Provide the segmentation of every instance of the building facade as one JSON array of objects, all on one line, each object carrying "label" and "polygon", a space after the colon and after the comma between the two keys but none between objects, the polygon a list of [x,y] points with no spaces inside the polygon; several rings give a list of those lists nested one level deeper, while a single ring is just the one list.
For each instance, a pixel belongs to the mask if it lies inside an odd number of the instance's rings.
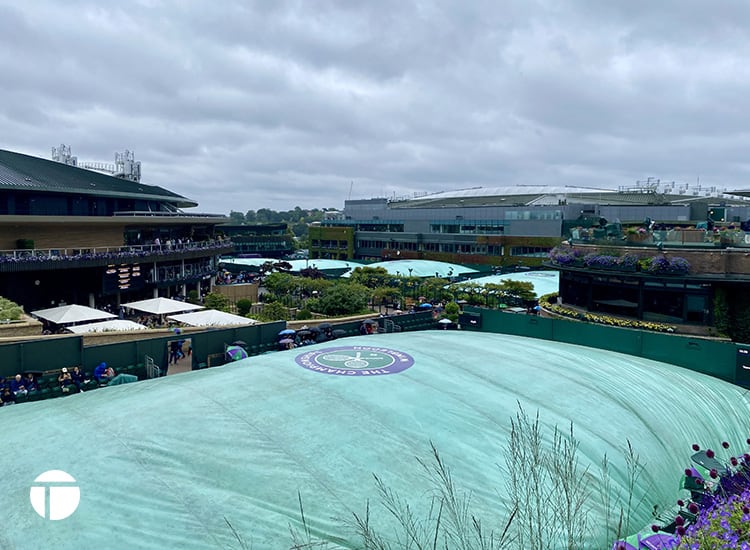
[{"label": "building facade", "polygon": [[265,224],[223,224],[216,229],[231,240],[234,245],[234,255],[241,257],[252,257],[283,258],[290,255],[294,252],[294,238],[286,223],[269,223]]},{"label": "building facade", "polygon": [[[618,231],[648,219],[657,220],[669,226],[694,225],[715,215],[718,223],[746,220],[750,212],[750,203],[741,197],[693,195],[691,191],[674,192],[650,186],[612,190],[562,187],[518,186],[510,188],[483,188],[441,193],[406,200],[372,199],[347,201],[337,219],[326,219],[310,233],[311,241],[310,254],[312,258],[355,259],[421,258],[467,264],[486,264],[499,267],[538,266],[545,261],[549,252],[575,228],[597,226],[597,231]],[[600,219],[608,222],[598,229]]]},{"label": "building facade", "polygon": [[185,212],[183,208],[196,207],[196,202],[160,187],[109,175],[46,159],[0,150],[0,294],[24,306],[26,311],[68,303],[76,303],[98,307],[147,297],[185,295],[190,290],[207,291],[215,274],[219,255],[233,252],[233,246],[228,239],[217,239],[216,226],[227,221],[226,216]]}]

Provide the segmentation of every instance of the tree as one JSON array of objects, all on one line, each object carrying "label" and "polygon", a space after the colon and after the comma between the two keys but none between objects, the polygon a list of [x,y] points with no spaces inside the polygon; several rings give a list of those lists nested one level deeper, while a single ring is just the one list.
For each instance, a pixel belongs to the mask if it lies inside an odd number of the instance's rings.
[{"label": "tree", "polygon": [[266,276],[263,283],[263,287],[274,296],[277,297],[293,293],[299,286],[298,278],[289,273],[277,272],[272,272]]},{"label": "tree", "polygon": [[255,318],[260,321],[266,321],[289,320],[289,311],[282,303],[276,301],[264,304],[263,311],[255,315]]},{"label": "tree", "polygon": [[301,277],[312,279],[321,279],[325,278],[325,274],[318,269],[319,268],[312,266],[314,267],[303,268],[299,273]]},{"label": "tree", "polygon": [[445,317],[449,318],[453,323],[457,323],[458,321],[460,309],[456,302],[448,302],[445,306],[444,311],[445,309]]},{"label": "tree", "polygon": [[307,305],[315,305],[318,312],[329,316],[351,315],[361,313],[367,310],[367,304],[372,293],[370,289],[362,285],[349,282],[337,282],[328,289],[315,303],[311,300]]},{"label": "tree", "polygon": [[358,267],[353,270],[350,276],[350,281],[373,289],[379,287],[386,286],[388,281],[393,278],[384,267]]},{"label": "tree", "polygon": [[400,302],[402,297],[400,289],[388,286],[383,286],[374,289],[372,293],[372,302],[374,306],[377,306],[385,304],[396,304]]},{"label": "tree", "polygon": [[537,296],[534,290],[533,283],[521,281],[503,280],[501,284],[504,298],[507,302],[512,302],[518,305],[527,305],[536,302]]},{"label": "tree", "polygon": [[244,216],[241,212],[231,211],[229,215],[230,221],[230,223],[235,224],[244,224],[246,221],[245,214]]},{"label": "tree", "polygon": [[228,298],[222,294],[217,292],[212,292],[207,294],[204,298],[204,304],[206,308],[213,309],[221,311],[228,312],[229,310],[230,303]]},{"label": "tree", "polygon": [[239,315],[244,316],[248,315],[252,307],[252,301],[246,298],[241,299],[237,300],[236,305],[237,311]]},{"label": "tree", "polygon": [[451,299],[451,294],[446,287],[451,282],[447,279],[436,277],[430,277],[422,281],[420,287],[420,294],[431,300],[447,300]]}]

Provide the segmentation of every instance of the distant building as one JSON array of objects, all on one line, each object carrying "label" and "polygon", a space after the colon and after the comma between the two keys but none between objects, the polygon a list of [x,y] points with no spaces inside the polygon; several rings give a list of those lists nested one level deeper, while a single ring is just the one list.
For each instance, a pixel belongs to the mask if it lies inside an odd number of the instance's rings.
[{"label": "distant building", "polygon": [[725,221],[747,219],[750,203],[741,197],[710,196],[680,187],[659,189],[652,185],[638,185],[618,190],[544,186],[524,186],[470,189],[432,194],[413,199],[391,200],[383,198],[345,201],[344,211],[333,219],[324,219],[318,228],[311,228],[311,258],[359,259],[420,258],[472,264],[488,264],[501,267],[521,265],[540,266],[548,253],[579,220],[605,220],[625,226],[641,222],[646,218],[677,224],[689,224],[708,219],[709,207]]},{"label": "distant building", "polygon": [[234,243],[234,256],[254,257],[281,258],[291,255],[294,250],[294,238],[286,223],[267,223],[265,224],[222,224],[216,228],[229,238]]},{"label": "distant building", "polygon": [[196,202],[166,189],[139,182],[141,165],[132,165],[130,156],[123,161],[127,170],[118,177],[76,166],[67,149],[57,162],[0,149],[0,294],[23,305],[27,311],[69,302],[96,306],[158,295],[171,296],[184,295],[190,290],[206,291],[210,288],[219,256],[234,251],[230,241],[216,239],[216,226],[227,221],[224,215],[189,213],[181,209],[198,206]]},{"label": "distant building", "polygon": [[[690,188],[686,185],[658,184],[650,180],[630,187],[607,189],[541,186],[468,189],[399,200],[377,199],[346,201],[341,218],[322,220],[320,227],[310,229],[310,258],[367,259],[421,258],[473,265],[489,265],[499,268],[547,265],[561,270],[561,300],[590,311],[610,312],[642,319],[710,325],[717,323],[716,301],[729,300],[734,317],[740,318],[740,295],[750,295],[750,203],[742,190],[726,194],[713,188]],[[625,272],[573,264],[567,266],[550,264],[549,252],[562,243],[581,254],[616,255],[633,254],[643,257],[683,255],[691,266],[688,273]]]}]

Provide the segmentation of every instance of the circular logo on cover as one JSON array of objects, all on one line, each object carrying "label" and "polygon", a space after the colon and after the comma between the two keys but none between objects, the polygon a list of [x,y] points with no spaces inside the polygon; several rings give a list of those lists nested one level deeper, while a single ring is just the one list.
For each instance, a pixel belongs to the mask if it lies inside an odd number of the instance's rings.
[{"label": "circular logo on cover", "polygon": [[295,360],[301,366],[307,369],[326,374],[345,376],[368,376],[394,374],[404,371],[414,364],[414,359],[408,354],[387,348],[366,346],[346,346],[340,347],[320,349],[298,355]]}]

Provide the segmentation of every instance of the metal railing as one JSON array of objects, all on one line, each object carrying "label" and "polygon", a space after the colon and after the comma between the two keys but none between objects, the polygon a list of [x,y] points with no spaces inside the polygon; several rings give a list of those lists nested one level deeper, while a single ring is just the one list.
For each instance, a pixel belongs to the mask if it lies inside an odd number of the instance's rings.
[{"label": "metal railing", "polygon": [[182,243],[134,245],[114,247],[62,248],[0,250],[0,264],[7,263],[54,262],[65,262],[87,260],[110,260],[140,258],[148,256],[159,256],[196,251],[218,251],[233,248],[233,244],[229,239],[217,240],[211,240]]}]

